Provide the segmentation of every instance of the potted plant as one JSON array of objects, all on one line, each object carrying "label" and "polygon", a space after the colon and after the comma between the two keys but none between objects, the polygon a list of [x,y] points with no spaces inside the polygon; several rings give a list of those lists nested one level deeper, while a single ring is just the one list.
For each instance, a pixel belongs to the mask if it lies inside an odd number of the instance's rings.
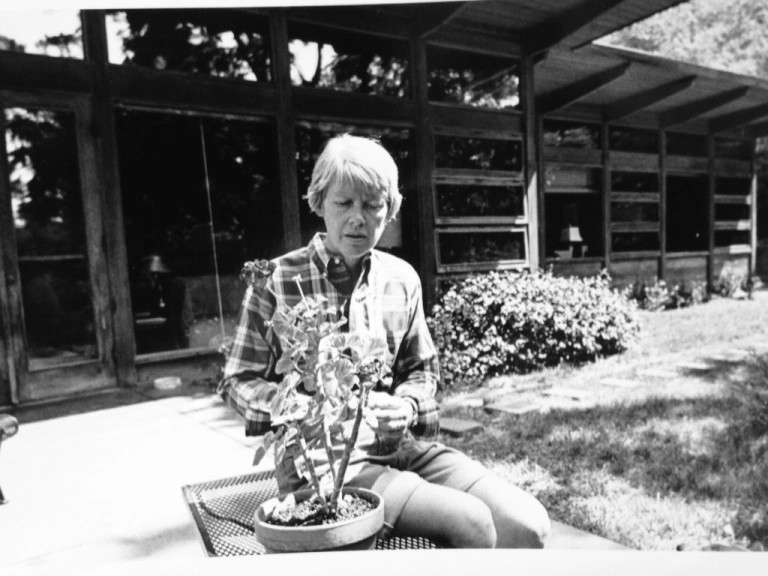
[{"label": "potted plant", "polygon": [[[294,462],[298,472],[308,480],[308,489],[264,502],[255,512],[255,533],[268,552],[282,552],[373,547],[384,518],[381,497],[369,490],[343,487],[347,471],[363,418],[369,393],[386,374],[388,348],[383,340],[341,330],[348,320],[322,296],[304,296],[298,275],[295,280],[302,297],[297,305],[287,310],[276,310],[270,324],[282,347],[275,371],[283,376],[270,408],[273,431],[267,433],[256,455],[256,464],[271,447],[276,465],[283,460],[288,446],[292,444],[299,453]],[[265,279],[271,272],[266,263],[252,263],[244,268],[244,278],[258,289],[264,289]],[[343,424],[352,415],[351,426]],[[373,415],[365,414],[369,422]]]}]

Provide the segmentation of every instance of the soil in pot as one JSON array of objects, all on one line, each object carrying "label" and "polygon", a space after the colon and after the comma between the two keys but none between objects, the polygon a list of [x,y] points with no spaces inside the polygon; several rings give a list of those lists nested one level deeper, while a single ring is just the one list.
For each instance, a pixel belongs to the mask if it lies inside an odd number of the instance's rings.
[{"label": "soil in pot", "polygon": [[[321,513],[317,515],[315,505],[301,506],[304,502],[311,501],[312,491],[300,491],[293,494],[295,501],[290,500],[281,502],[276,498],[263,503],[257,509],[254,516],[255,535],[267,553],[333,550],[362,550],[374,548],[377,536],[384,522],[384,507],[380,496],[372,491],[360,488],[344,487],[343,498],[346,504],[342,513],[343,517],[332,520]],[[286,510],[290,522],[299,522],[292,524],[275,524],[267,520],[273,515],[275,508]],[[296,507],[297,501],[302,512],[297,515],[290,511]]]},{"label": "soil in pot", "polygon": [[324,509],[318,500],[306,500],[299,502],[294,506],[282,507],[277,507],[266,520],[270,524],[281,526],[307,526],[326,525],[341,522],[359,517],[366,513],[375,509],[375,504],[355,494],[345,494],[339,503],[338,509],[333,512]]}]

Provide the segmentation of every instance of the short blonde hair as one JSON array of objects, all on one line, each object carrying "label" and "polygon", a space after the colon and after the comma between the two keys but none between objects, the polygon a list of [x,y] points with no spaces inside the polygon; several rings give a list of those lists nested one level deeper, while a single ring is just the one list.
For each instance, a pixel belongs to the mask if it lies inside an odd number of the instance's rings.
[{"label": "short blonde hair", "polygon": [[346,185],[356,189],[361,188],[365,190],[380,193],[385,198],[388,208],[387,220],[392,220],[397,216],[402,200],[402,196],[398,188],[398,169],[391,155],[378,141],[368,138],[344,134],[328,140],[314,167],[306,198],[312,211],[320,216],[326,192],[333,187]]}]

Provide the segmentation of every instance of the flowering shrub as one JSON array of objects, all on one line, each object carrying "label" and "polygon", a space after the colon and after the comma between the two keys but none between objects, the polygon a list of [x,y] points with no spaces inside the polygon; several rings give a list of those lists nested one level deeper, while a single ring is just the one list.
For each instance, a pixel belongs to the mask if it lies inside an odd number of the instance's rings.
[{"label": "flowering shrub", "polygon": [[550,270],[530,272],[492,273],[470,277],[450,287],[433,308],[428,322],[440,354],[444,384],[477,383],[494,375],[528,372],[537,368],[566,362],[579,363],[626,350],[639,334],[639,326],[636,316],[636,306],[610,287],[610,279],[607,274],[586,278],[554,277]]},{"label": "flowering shrub", "polygon": [[746,296],[751,297],[752,287],[752,282],[748,275],[744,273],[730,269],[724,268],[721,272],[713,288],[714,293],[724,297],[742,297]]}]

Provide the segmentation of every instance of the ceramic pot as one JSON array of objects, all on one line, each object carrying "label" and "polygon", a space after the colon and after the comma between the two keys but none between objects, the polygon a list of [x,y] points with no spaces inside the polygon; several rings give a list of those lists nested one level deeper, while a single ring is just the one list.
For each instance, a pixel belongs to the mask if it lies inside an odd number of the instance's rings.
[{"label": "ceramic pot", "polygon": [[[381,497],[374,492],[363,488],[347,487],[343,489],[343,494],[355,494],[375,504],[375,508],[356,518],[329,525],[305,526],[278,526],[267,522],[265,510],[271,510],[276,499],[264,502],[257,508],[254,518],[254,525],[256,537],[268,553],[299,552],[338,550],[358,550],[373,549],[376,543],[376,539],[384,521],[384,509]],[[297,503],[310,497],[314,493],[310,490],[304,490],[293,493]]]}]

